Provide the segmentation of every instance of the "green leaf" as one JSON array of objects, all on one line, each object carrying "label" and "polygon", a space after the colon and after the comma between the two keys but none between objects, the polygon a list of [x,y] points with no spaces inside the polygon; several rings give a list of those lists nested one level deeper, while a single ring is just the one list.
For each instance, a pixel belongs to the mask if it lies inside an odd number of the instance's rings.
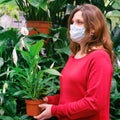
[{"label": "green leaf", "polygon": [[55,49],[57,53],[65,53],[66,55],[70,55],[70,52],[69,47],[65,47],[60,49]]},{"label": "green leaf", "polygon": [[6,41],[4,40],[1,41],[0,39],[0,56],[2,56],[2,53],[5,49],[6,45]]},{"label": "green leaf", "polygon": [[14,120],[12,117],[8,116],[0,116],[0,120]]},{"label": "green leaf", "polygon": [[120,44],[120,27],[118,26],[116,26],[111,33],[111,37],[113,42],[114,48],[117,48]]},{"label": "green leaf", "polygon": [[20,96],[21,96],[25,94],[25,91],[24,90],[20,90],[16,92],[12,95],[17,97]]},{"label": "green leaf", "polygon": [[8,74],[14,71],[12,69],[11,71],[7,71],[0,74],[0,77]]},{"label": "green leaf", "polygon": [[29,63],[30,63],[31,59],[31,57],[29,53],[25,51],[20,51],[24,59]]},{"label": "green leaf", "polygon": [[57,71],[57,70],[50,68],[51,69],[47,69],[43,71],[53,75],[61,76],[60,72]]},{"label": "green leaf", "polygon": [[17,76],[16,80],[17,79],[26,79],[27,75],[27,69],[23,69],[18,67],[14,68],[12,68],[12,71],[10,73],[10,78],[15,77],[13,76]]},{"label": "green leaf", "polygon": [[9,112],[7,113],[16,114],[16,104],[17,106],[15,99],[10,100],[6,101],[6,105],[4,106],[6,106],[6,110]]},{"label": "green leaf", "polygon": [[29,2],[30,4],[38,9],[41,8],[45,11],[47,10],[47,0],[29,0]]},{"label": "green leaf", "polygon": [[15,1],[13,0],[0,0],[0,4],[9,4],[7,3],[11,4]]},{"label": "green leaf", "polygon": [[114,4],[111,6],[115,9],[119,9],[120,11],[120,0],[115,0]]},{"label": "green leaf", "polygon": [[34,44],[30,47],[30,53],[32,57],[36,57],[34,56],[39,55],[39,53],[43,46],[44,42],[41,40],[40,41]]}]

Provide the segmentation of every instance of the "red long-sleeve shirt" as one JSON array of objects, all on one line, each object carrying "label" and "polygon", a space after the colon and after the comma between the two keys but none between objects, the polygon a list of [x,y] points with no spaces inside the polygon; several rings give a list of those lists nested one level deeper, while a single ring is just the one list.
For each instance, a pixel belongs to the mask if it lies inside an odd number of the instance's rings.
[{"label": "red long-sleeve shirt", "polygon": [[53,96],[48,96],[48,103],[53,104],[51,111],[53,116],[57,116],[60,120],[109,120],[109,114],[110,94],[110,89],[112,76],[113,70],[110,58],[108,54],[103,50],[96,50],[81,58],[77,59],[74,58],[74,56],[70,56],[64,68],[61,73],[62,75],[60,78],[60,94]]}]

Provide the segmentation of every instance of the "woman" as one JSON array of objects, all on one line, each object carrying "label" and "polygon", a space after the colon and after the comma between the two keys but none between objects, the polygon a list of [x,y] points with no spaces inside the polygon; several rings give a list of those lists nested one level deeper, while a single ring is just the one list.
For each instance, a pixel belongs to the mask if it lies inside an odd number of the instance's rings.
[{"label": "woman", "polygon": [[71,14],[68,21],[68,34],[71,40],[70,48],[71,48],[72,53],[69,58],[64,68],[61,73],[62,75],[60,78],[60,94],[53,96],[49,96],[44,98],[44,100],[49,104],[44,104],[39,106],[44,110],[40,115],[36,116],[34,116],[35,119],[42,120],[47,119],[55,115],[58,119],[63,120],[110,120],[109,116],[109,112],[110,106],[109,108],[110,100],[110,89],[113,70],[112,66],[113,60],[112,44],[109,33],[104,16],[101,12],[96,6],[88,4],[84,4],[84,5],[79,6],[74,9]]}]

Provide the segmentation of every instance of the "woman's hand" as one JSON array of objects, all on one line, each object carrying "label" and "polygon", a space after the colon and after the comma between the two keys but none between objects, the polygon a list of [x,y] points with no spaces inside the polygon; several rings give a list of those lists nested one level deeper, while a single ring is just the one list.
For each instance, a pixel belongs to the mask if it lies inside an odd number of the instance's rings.
[{"label": "woman's hand", "polygon": [[52,117],[51,110],[52,105],[48,104],[42,104],[38,106],[42,108],[41,109],[44,111],[42,113],[37,116],[34,116],[35,119],[40,120],[44,120]]}]

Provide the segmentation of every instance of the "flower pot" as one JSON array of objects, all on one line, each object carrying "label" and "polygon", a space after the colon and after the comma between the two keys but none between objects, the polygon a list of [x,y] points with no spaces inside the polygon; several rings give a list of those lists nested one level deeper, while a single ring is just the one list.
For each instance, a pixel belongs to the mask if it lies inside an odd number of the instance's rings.
[{"label": "flower pot", "polygon": [[35,116],[40,114],[41,112],[41,108],[37,105],[45,103],[43,100],[27,100],[25,101],[26,105],[26,112],[28,116]]},{"label": "flower pot", "polygon": [[32,35],[40,33],[49,34],[50,32],[49,28],[52,27],[52,23],[47,21],[27,21],[27,28],[31,28],[29,31],[29,35]]}]

